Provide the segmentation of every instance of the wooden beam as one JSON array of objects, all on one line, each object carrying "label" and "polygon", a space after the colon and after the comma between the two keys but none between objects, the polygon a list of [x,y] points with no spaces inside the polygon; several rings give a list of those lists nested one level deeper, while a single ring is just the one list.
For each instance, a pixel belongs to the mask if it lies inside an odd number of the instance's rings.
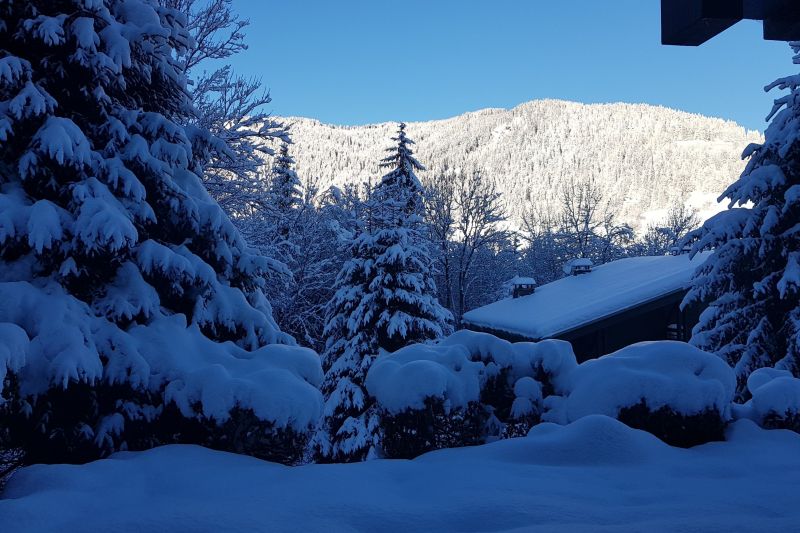
[{"label": "wooden beam", "polygon": [[800,40],[800,1],[796,0],[661,0],[662,24],[662,43],[668,45],[696,46],[705,42],[743,19],[747,19],[763,21],[763,34],[765,40],[789,41]]},{"label": "wooden beam", "polygon": [[764,4],[764,17],[763,34],[765,40],[788,41],[800,40],[800,3],[793,0],[763,0]]},{"label": "wooden beam", "polygon": [[662,43],[666,45],[697,46],[705,42],[743,19],[744,15],[744,8],[741,0],[662,0],[661,7],[662,21]]}]

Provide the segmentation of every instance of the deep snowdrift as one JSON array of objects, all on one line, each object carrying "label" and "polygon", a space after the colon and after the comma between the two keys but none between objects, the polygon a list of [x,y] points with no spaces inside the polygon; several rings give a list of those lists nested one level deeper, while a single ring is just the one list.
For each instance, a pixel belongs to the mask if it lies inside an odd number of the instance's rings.
[{"label": "deep snowdrift", "polygon": [[349,465],[318,465],[290,468],[249,458],[190,446],[168,446],[141,453],[123,453],[83,466],[33,466],[22,471],[13,478],[0,505],[0,521],[4,533],[46,531],[214,531],[606,531],[788,531],[796,528],[800,520],[795,491],[800,479],[800,435],[782,430],[766,431],[743,419],[729,428],[728,441],[686,449],[671,448],[645,432],[633,430],[606,416],[588,416],[566,427],[546,423],[535,427],[529,436],[478,447],[433,452],[412,461],[381,460]]}]

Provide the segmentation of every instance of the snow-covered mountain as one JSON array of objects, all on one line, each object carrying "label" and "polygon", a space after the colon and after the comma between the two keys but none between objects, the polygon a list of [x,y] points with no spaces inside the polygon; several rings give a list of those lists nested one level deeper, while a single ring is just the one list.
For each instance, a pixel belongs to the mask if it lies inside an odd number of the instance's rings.
[{"label": "snow-covered mountain", "polygon": [[[498,180],[512,216],[517,218],[527,202],[541,205],[558,197],[560,185],[571,178],[595,178],[608,197],[615,200],[622,219],[639,228],[659,217],[676,201],[687,202],[707,214],[717,211],[715,199],[745,166],[740,156],[747,144],[761,141],[760,133],[746,130],[734,122],[643,104],[585,104],[554,100],[540,100],[523,104],[511,109],[486,109],[443,120],[408,123],[408,135],[417,142],[416,150],[420,160],[431,172],[443,166],[468,168],[479,167]],[[396,128],[395,122],[362,126],[339,126],[324,124],[312,119],[290,117],[283,119],[292,124],[293,151],[299,174],[319,177],[322,186],[373,180],[382,174],[377,165]]]}]

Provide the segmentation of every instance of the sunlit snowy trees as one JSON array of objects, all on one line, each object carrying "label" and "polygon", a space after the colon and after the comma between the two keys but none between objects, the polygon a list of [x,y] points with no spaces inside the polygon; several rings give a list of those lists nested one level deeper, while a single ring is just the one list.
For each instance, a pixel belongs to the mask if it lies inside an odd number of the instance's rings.
[{"label": "sunlit snowy trees", "polygon": [[[693,333],[692,344],[717,354],[736,367],[739,396],[746,396],[746,379],[756,368],[776,366],[800,375],[800,74],[780,79],[767,86],[767,90],[778,88],[790,91],[775,101],[763,144],[751,144],[743,154],[750,159],[741,177],[726,190],[721,197],[730,200],[732,208],[712,218],[691,236],[696,240],[694,249],[713,248],[714,255],[699,271],[687,301],[710,303]],[[800,43],[791,43],[795,53],[794,62],[800,65]]]},{"label": "sunlit snowy trees", "polygon": [[668,210],[665,218],[649,226],[638,244],[639,249],[633,252],[649,255],[661,255],[669,252],[679,245],[685,236],[691,231],[695,230],[700,224],[700,220],[696,210],[688,207],[684,204],[677,203]]},{"label": "sunlit snowy trees", "polygon": [[[502,196],[495,181],[480,170],[445,172],[436,173],[426,188],[428,230],[440,282],[439,293],[443,302],[453,313],[458,325],[464,312],[474,306],[476,293],[484,295],[493,293],[499,281],[492,276],[497,273],[487,262],[499,267],[498,252],[511,241],[511,233],[503,227],[506,217]],[[492,280],[488,287],[480,281],[487,276]]]},{"label": "sunlit snowy trees", "polygon": [[264,107],[272,101],[270,95],[258,78],[246,78],[236,74],[229,65],[220,66],[219,60],[225,60],[247,49],[245,30],[250,23],[240,18],[233,9],[233,0],[159,0],[160,4],[183,13],[186,18],[186,28],[195,43],[179,53],[177,65],[189,82],[187,89],[197,112],[187,119],[189,123],[206,130],[225,143],[228,149],[225,153],[214,153],[204,162],[202,176],[206,187],[212,196],[235,221],[245,212],[263,207],[264,182],[262,168],[265,158],[273,154],[273,142],[278,141],[288,142],[288,131],[281,122],[272,118]]},{"label": "sunlit snowy trees", "polygon": [[265,276],[278,265],[248,249],[234,225],[204,189],[201,178],[207,161],[231,156],[230,144],[213,137],[194,117],[186,89],[182,59],[192,46],[182,13],[146,0],[64,1],[35,0],[0,4],[0,394],[0,435],[5,445],[25,449],[25,462],[84,461],[117,449],[134,449],[172,442],[193,442],[293,463],[298,458],[307,430],[319,415],[321,370],[314,352],[284,345],[293,341],[275,325],[265,293]]},{"label": "sunlit snowy trees", "polygon": [[[419,144],[417,155],[430,170],[418,174],[424,186],[447,162],[451,169],[480,169],[499,185],[511,224],[520,228],[527,206],[531,204],[538,209],[561,202],[562,187],[571,180],[593,180],[605,199],[618,199],[617,213],[619,222],[627,223],[640,232],[646,230],[640,216],[686,200],[690,194],[697,208],[711,208],[716,195],[745,167],[739,157],[742,147],[761,140],[761,135],[731,122],[654,106],[634,104],[584,104],[553,100],[526,102],[512,109],[488,109],[443,120],[409,123],[407,131]],[[358,127],[328,125],[315,120],[292,118],[293,151],[301,173],[320,177],[321,187],[366,181],[374,174],[374,161],[380,157],[383,140],[391,134],[392,124],[378,124]]]},{"label": "sunlit snowy trees", "polygon": [[431,271],[431,261],[423,235],[422,216],[424,212],[422,188],[415,173],[423,167],[413,156],[412,141],[405,136],[405,125],[401,124],[398,134],[393,139],[396,143],[382,163],[383,167],[391,169],[372,190],[366,205],[364,217],[352,240],[351,259],[346,262],[337,279],[337,291],[328,309],[327,341],[322,361],[326,373],[323,389],[326,399],[324,417],[315,442],[315,453],[323,460],[350,461],[365,459],[370,453],[380,452],[378,414],[364,386],[367,371],[381,350],[394,351],[406,345],[440,337],[450,330],[451,315],[438,303]]}]

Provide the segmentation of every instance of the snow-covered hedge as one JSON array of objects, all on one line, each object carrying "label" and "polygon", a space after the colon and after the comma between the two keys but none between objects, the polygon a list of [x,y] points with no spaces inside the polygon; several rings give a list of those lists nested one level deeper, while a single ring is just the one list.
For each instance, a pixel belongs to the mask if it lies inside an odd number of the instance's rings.
[{"label": "snow-covered hedge", "polygon": [[[108,412],[99,413],[95,423],[78,428],[80,435],[101,450],[133,447],[128,438],[141,442],[142,428],[132,432],[126,430],[126,424],[135,427],[146,419],[155,425],[167,407],[188,419],[222,427],[237,413],[249,412],[255,431],[259,424],[269,432],[286,431],[302,436],[307,433],[321,413],[321,395],[318,388],[323,378],[318,356],[311,350],[283,345],[268,345],[250,352],[230,342],[215,342],[203,335],[197,324],[187,325],[184,315],[155,314],[148,325],[135,325],[125,331],[103,317],[97,316],[86,304],[67,294],[57,283],[37,285],[27,282],[0,282],[0,378],[14,376],[17,386],[10,391],[10,378],[0,382],[0,396],[14,394],[19,404],[8,409],[25,413],[28,419],[36,417],[43,404],[53,408],[53,394],[67,404],[77,400],[68,393],[84,386],[115,392],[118,402],[107,406]],[[157,443],[156,430],[150,429],[151,437]],[[175,440],[191,440],[179,434]]]},{"label": "snow-covered hedge", "polygon": [[381,410],[387,455],[401,448],[405,457],[440,447],[474,444],[498,438],[522,435],[542,419],[566,425],[586,416],[600,414],[616,418],[632,427],[649,431],[669,444],[685,446],[722,438],[725,425],[730,418],[735,381],[732,369],[721,359],[684,343],[667,341],[635,344],[609,355],[578,365],[570,345],[564,341],[548,340],[537,343],[511,343],[488,334],[462,330],[432,345],[412,345],[390,354],[382,354],[375,362],[367,377],[367,388]]},{"label": "snow-covered hedge", "polygon": [[737,406],[737,415],[741,418],[750,418],[763,427],[770,429],[789,429],[800,433],[800,379],[795,378],[789,371],[771,368],[759,368],[751,374],[747,381],[747,387],[753,398],[741,406]]},{"label": "snow-covered hedge", "polygon": [[546,419],[561,423],[570,423],[588,415],[601,414],[616,418],[635,428],[647,430],[672,445],[688,446],[711,440],[722,439],[725,425],[730,418],[731,406],[736,384],[733,370],[718,357],[681,342],[660,341],[635,344],[600,358],[584,362],[568,374],[564,397],[548,397]]},{"label": "snow-covered hedge", "polygon": [[415,344],[391,353],[384,353],[373,363],[366,380],[367,391],[375,398],[380,409],[384,436],[384,450],[387,455],[409,457],[437,448],[475,444],[505,435],[523,433],[540,419],[542,394],[560,390],[565,385],[564,378],[577,364],[570,345],[561,341],[545,341],[538,343],[511,343],[488,334],[461,330],[435,344]]}]

